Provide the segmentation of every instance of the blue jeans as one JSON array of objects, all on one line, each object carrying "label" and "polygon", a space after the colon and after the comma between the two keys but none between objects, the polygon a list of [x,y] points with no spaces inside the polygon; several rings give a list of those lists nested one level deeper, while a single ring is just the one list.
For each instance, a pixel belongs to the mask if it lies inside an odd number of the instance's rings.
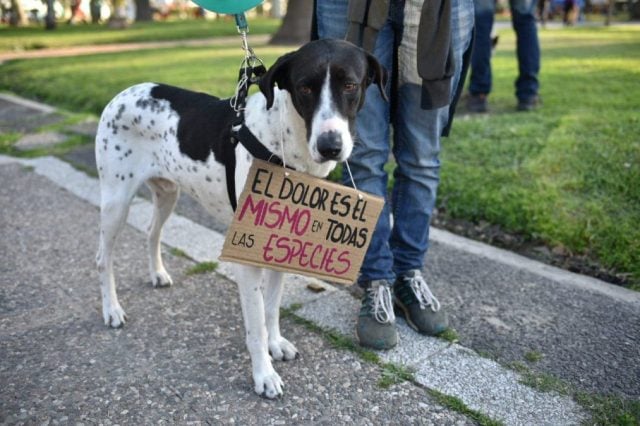
[{"label": "blue jeans", "polygon": [[[519,67],[519,75],[515,83],[516,97],[521,101],[529,100],[537,95],[539,88],[538,75],[540,68],[540,51],[535,16],[536,0],[510,0],[510,5],[512,16],[512,25],[517,35],[517,56]],[[492,86],[492,79],[490,59],[491,55],[491,33],[494,21],[495,7],[495,0],[475,0],[476,37],[471,62],[471,72],[469,90],[471,94],[490,94]]]},{"label": "blue jeans", "polygon": [[[390,73],[398,73],[389,79],[398,83],[394,91],[395,109],[391,110],[390,104],[384,101],[376,87],[372,86],[367,90],[365,103],[356,120],[356,142],[349,163],[357,189],[387,198],[387,173],[384,168],[390,153],[391,124],[393,127],[393,152],[397,165],[394,174],[394,185],[392,190],[393,222],[392,228],[390,203],[386,202],[360,272],[359,282],[381,279],[394,280],[396,276],[413,269],[422,269],[428,246],[430,218],[434,207],[439,179],[440,134],[448,122],[449,106],[431,110],[421,110],[421,84],[412,82],[417,70],[405,63],[394,64],[394,59],[415,49],[415,43],[406,41],[412,37],[403,37],[405,31],[417,32],[415,23],[405,19],[405,9],[410,8],[406,16],[415,17],[422,4],[421,0],[392,0],[387,21],[378,36],[373,54]],[[473,25],[472,0],[452,0],[452,33],[455,62],[455,72],[452,84],[452,97],[459,80],[463,53],[470,44]],[[347,0],[318,0],[316,9],[318,34],[320,38],[344,38],[347,28]],[[343,184],[352,184],[344,167]],[[391,94],[390,83],[386,89]]]}]

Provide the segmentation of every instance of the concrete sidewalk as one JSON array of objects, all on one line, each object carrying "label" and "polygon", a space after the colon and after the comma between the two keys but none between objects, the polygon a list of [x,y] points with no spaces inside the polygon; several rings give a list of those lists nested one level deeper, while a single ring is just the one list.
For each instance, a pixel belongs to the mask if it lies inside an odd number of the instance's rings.
[{"label": "concrete sidewalk", "polygon": [[[326,421],[369,423],[463,424],[471,420],[437,405],[428,395],[424,387],[461,399],[468,407],[507,424],[577,424],[589,415],[568,397],[538,391],[520,383],[523,376],[504,366],[514,363],[525,364],[531,371],[555,376],[581,390],[637,399],[640,394],[639,342],[640,330],[640,295],[587,277],[579,276],[434,229],[426,272],[429,282],[447,308],[462,345],[417,335],[401,322],[399,348],[379,354],[384,361],[400,364],[414,371],[415,381],[402,383],[385,390],[376,385],[382,373],[379,367],[362,361],[348,351],[332,349],[320,337],[287,319],[283,328],[304,354],[301,360],[276,366],[288,386],[284,400],[269,403],[253,396],[236,291],[223,264],[216,275],[186,277],[183,273],[191,261],[166,255],[177,285],[167,290],[152,290],[148,284],[143,232],[150,217],[150,204],[143,198],[137,199],[131,210],[128,230],[119,245],[119,292],[131,321],[123,330],[106,330],[100,322],[98,282],[93,260],[97,236],[97,181],[52,157],[25,161],[1,156],[1,250],[0,321],[2,338],[0,380],[1,420],[33,422],[66,417],[70,421],[200,420],[212,422],[235,421],[245,423],[304,423]],[[307,289],[308,278],[289,276],[285,304],[301,306],[296,315],[351,337],[359,302],[346,290],[323,284],[325,291],[317,294]],[[168,246],[179,248],[196,261],[216,260],[223,239],[213,219],[204,215],[192,201],[184,198],[166,228],[164,241]],[[0,119],[11,116],[10,108],[31,109],[44,120],[49,115],[36,107],[6,100],[0,104]],[[91,167],[92,147],[80,147],[68,156]],[[540,361],[526,361],[533,352]]]}]

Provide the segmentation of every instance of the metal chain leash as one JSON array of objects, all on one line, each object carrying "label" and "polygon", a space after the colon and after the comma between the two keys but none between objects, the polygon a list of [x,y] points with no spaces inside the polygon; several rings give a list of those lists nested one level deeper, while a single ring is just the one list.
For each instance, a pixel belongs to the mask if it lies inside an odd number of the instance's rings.
[{"label": "metal chain leash", "polygon": [[242,48],[244,52],[244,57],[240,66],[238,82],[234,95],[230,100],[230,104],[239,119],[242,115],[246,104],[246,99],[250,85],[258,82],[260,77],[267,71],[262,60],[256,56],[253,50],[249,45],[248,40],[248,25],[244,14],[235,14],[237,28],[242,40]]}]

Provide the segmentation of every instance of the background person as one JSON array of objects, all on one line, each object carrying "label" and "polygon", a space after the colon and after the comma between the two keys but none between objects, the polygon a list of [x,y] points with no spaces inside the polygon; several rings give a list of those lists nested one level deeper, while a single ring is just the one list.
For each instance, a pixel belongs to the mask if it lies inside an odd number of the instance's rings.
[{"label": "background person", "polygon": [[[517,110],[522,111],[531,111],[540,105],[538,76],[540,69],[540,49],[537,31],[535,13],[537,4],[536,0],[509,0],[510,5],[512,25],[516,33],[517,41],[517,57],[519,69],[519,75],[515,83],[517,103]],[[476,29],[475,42],[472,54],[469,93],[467,100],[467,108],[469,112],[480,113],[488,111],[488,97],[492,88],[491,57],[492,46],[491,33],[494,21],[495,9],[495,0],[474,0],[475,8],[475,21]]]}]

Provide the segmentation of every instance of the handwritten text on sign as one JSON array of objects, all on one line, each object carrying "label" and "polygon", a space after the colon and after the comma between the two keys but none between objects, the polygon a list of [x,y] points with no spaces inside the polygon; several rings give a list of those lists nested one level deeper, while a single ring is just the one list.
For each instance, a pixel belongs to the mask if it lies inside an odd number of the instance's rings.
[{"label": "handwritten text on sign", "polygon": [[355,281],[383,205],[383,199],[343,186],[261,161],[254,160],[225,241],[220,259],[309,275],[343,283],[351,283]]}]

